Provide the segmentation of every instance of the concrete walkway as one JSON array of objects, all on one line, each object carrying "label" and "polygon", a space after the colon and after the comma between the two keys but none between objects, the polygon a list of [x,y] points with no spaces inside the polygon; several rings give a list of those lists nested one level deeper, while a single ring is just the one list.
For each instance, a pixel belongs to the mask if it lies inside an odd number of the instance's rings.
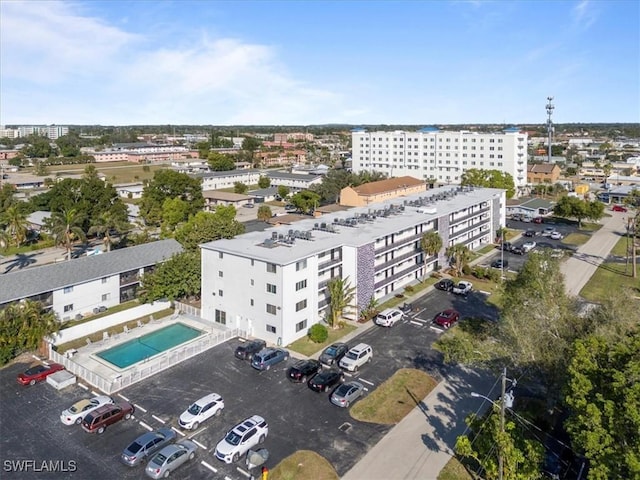
[{"label": "concrete walkway", "polygon": [[[460,367],[451,367],[442,372],[444,379],[425,399],[384,437],[342,478],[346,480],[436,480],[440,472],[452,456],[457,437],[465,432],[466,427],[464,420],[469,413],[485,409],[488,405],[480,399],[471,397],[471,391],[487,392],[487,388],[496,377],[489,373],[477,372]],[[623,214],[608,211],[612,216],[602,220],[603,227],[592,234],[591,238],[560,266],[564,275],[567,293],[576,297],[598,267],[605,259],[624,231]]]}]

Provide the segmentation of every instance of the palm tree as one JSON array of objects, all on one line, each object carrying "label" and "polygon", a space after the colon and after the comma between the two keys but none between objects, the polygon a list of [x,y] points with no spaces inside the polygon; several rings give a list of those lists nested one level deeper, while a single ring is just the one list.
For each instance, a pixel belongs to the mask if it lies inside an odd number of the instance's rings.
[{"label": "palm tree", "polygon": [[446,252],[447,256],[453,260],[454,268],[454,272],[456,276],[461,276],[463,267],[467,264],[470,258],[470,252],[467,246],[460,243],[447,248]]},{"label": "palm tree", "polygon": [[18,247],[25,242],[29,228],[29,223],[27,220],[27,215],[19,208],[17,204],[12,204],[0,215],[0,224],[6,225],[5,236],[4,241],[9,243],[12,239],[17,248]]},{"label": "palm tree", "polygon": [[49,220],[50,230],[53,236],[56,245],[63,245],[67,251],[67,259],[71,259],[71,252],[73,244],[76,240],[86,241],[86,235],[80,226],[82,223],[82,216],[78,214],[74,208],[53,213]]},{"label": "palm tree", "polygon": [[348,307],[352,307],[352,303],[354,299],[356,289],[350,285],[348,277],[345,279],[337,277],[330,280],[327,286],[329,294],[329,314],[330,326],[337,329],[338,321],[342,316],[343,311]]},{"label": "palm tree", "polygon": [[[425,255],[424,257],[425,269],[425,277],[426,275],[426,269],[429,258],[435,255],[438,255],[441,250],[443,246],[443,241],[440,235],[435,231],[431,231],[426,233],[422,236],[420,244],[423,251]],[[436,261],[435,266],[437,269],[438,263],[437,258]]]},{"label": "palm tree", "polygon": [[602,166],[602,169],[604,173],[605,178],[604,179],[604,183],[607,184],[608,182],[608,178],[610,177],[612,170],[612,166],[610,162],[608,162]]},{"label": "palm tree", "polygon": [[271,208],[267,205],[261,205],[258,209],[257,215],[257,219],[266,222],[272,217],[272,213]]},{"label": "palm tree", "polygon": [[110,232],[114,230],[120,232],[127,229],[127,225],[115,217],[108,211],[101,214],[100,216],[93,220],[93,224],[89,229],[88,234],[95,234],[99,237],[102,237],[107,252],[109,252],[113,243],[113,240]]}]

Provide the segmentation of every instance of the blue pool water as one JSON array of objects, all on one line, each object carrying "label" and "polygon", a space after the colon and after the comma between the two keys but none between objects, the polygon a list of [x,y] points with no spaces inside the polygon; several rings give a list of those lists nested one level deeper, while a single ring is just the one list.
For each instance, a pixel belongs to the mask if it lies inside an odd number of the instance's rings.
[{"label": "blue pool water", "polygon": [[180,323],[176,323],[140,337],[135,338],[124,343],[103,351],[97,353],[96,355],[119,368],[125,368],[145,359],[156,355],[197,337],[203,334],[203,332]]}]

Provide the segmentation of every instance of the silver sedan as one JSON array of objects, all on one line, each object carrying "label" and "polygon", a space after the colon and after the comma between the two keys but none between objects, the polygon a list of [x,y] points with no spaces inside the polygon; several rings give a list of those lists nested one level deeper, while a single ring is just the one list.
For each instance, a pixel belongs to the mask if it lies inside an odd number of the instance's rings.
[{"label": "silver sedan", "polygon": [[187,461],[192,460],[195,456],[195,452],[197,445],[192,441],[186,439],[177,443],[166,446],[161,450],[155,454],[146,467],[145,472],[148,476],[154,479],[158,479],[164,477],[168,477],[170,473],[177,469],[181,465]]},{"label": "silver sedan", "polygon": [[335,389],[330,398],[331,402],[336,406],[347,408],[364,393],[364,385],[358,382],[352,381],[341,385]]}]

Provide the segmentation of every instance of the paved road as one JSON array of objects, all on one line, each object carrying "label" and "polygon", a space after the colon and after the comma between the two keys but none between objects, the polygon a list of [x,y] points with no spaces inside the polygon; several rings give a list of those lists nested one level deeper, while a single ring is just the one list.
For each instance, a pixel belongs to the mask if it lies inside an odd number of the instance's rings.
[{"label": "paved road", "polygon": [[[475,390],[485,391],[487,386],[495,377],[456,367],[443,372],[444,380],[408,415],[400,422],[342,478],[346,480],[407,480],[412,479],[435,480],[452,455],[456,439],[465,429],[464,418],[480,406],[477,398],[470,397],[470,393]],[[623,214],[609,212],[613,215],[603,220],[603,227],[592,235],[591,239],[579,248],[574,257],[567,260],[561,267],[564,274],[567,293],[576,296],[609,253],[624,231]]]}]

